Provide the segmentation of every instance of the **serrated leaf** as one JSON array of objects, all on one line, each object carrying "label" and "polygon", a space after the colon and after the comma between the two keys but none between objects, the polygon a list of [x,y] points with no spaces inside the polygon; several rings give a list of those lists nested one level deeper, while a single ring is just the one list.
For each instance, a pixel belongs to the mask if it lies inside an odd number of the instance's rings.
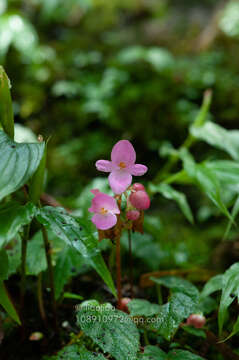
[{"label": "serrated leaf", "polygon": [[22,186],[27,183],[38,167],[44,152],[44,143],[27,144],[21,143],[17,143],[13,141],[2,131],[0,131],[0,151],[1,155],[0,164],[0,200],[19,189]]},{"label": "serrated leaf", "polygon": [[225,151],[235,160],[239,160],[239,130],[227,130],[219,125],[209,121],[204,124],[205,125],[199,126],[191,126],[190,133],[196,138],[202,140],[215,147]]},{"label": "serrated leaf", "polygon": [[81,305],[80,309],[77,313],[77,323],[85,334],[91,338],[103,351],[110,354],[117,360],[136,360],[137,356],[136,355],[139,349],[139,333],[136,326],[130,317],[125,313],[115,309],[109,304],[99,305],[98,301],[93,303],[86,302]]},{"label": "serrated leaf", "polygon": [[193,217],[193,215],[189,206],[187,200],[186,196],[182,193],[174,189],[169,185],[164,183],[162,183],[158,185],[150,184],[149,190],[153,193],[160,192],[165,198],[176,201],[185,216],[189,222],[193,223],[194,222]]},{"label": "serrated leaf", "polygon": [[209,295],[214,292],[222,289],[223,283],[223,277],[222,273],[211,278],[205,285],[200,296],[201,296],[201,298],[207,297]]},{"label": "serrated leaf", "polygon": [[83,345],[79,346],[76,344],[72,344],[74,345],[68,345],[66,346],[58,352],[56,356],[53,356],[47,359],[51,360],[105,360],[105,358],[102,354],[98,354],[88,351]]},{"label": "serrated leaf", "polygon": [[5,245],[16,236],[16,235],[23,226],[29,224],[32,220],[36,212],[36,208],[33,204],[29,203],[25,205],[21,205],[15,202],[11,202],[0,206],[0,248]]},{"label": "serrated leaf", "polygon": [[53,232],[68,245],[72,247],[83,256],[86,262],[90,264],[95,269],[105,282],[112,293],[116,296],[115,288],[109,270],[107,268],[98,248],[98,241],[94,236],[89,225],[89,223],[81,219],[76,219],[67,213],[65,209],[58,207],[55,208],[48,206],[39,209],[37,217],[38,221]]},{"label": "serrated leaf", "polygon": [[14,139],[14,125],[13,112],[11,96],[10,91],[10,82],[5,71],[4,70],[2,66],[0,66],[0,124],[2,125],[3,129],[6,133],[12,139]]},{"label": "serrated leaf", "polygon": [[9,315],[20,325],[21,323],[19,317],[13,304],[9,296],[3,281],[0,281],[0,303]]},{"label": "serrated leaf", "polygon": [[141,299],[132,299],[127,305],[128,308],[131,316],[147,316],[145,317],[156,315],[160,310],[160,305],[151,303],[149,301]]},{"label": "serrated leaf", "polygon": [[155,330],[167,340],[170,340],[177,330],[181,322],[197,310],[197,304],[188,296],[182,293],[174,293],[171,297],[169,302],[161,306],[161,310],[160,311],[153,322],[149,323],[149,328]]}]

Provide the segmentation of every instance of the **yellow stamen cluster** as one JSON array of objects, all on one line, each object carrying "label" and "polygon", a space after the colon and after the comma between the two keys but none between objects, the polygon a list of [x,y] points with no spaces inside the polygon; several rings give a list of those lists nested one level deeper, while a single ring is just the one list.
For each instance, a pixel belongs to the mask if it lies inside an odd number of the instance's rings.
[{"label": "yellow stamen cluster", "polygon": [[123,169],[126,168],[126,164],[123,162],[121,162],[117,165],[121,168],[119,169]]},{"label": "yellow stamen cluster", "polygon": [[106,209],[102,207],[100,210],[100,214],[105,215],[108,213],[108,209],[107,211]]}]

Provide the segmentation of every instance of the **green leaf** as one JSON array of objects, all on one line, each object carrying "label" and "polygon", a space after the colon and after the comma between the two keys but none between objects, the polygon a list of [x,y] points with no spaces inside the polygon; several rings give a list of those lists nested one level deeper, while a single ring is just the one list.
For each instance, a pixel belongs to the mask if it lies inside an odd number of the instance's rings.
[{"label": "green leaf", "polygon": [[63,297],[65,298],[79,300],[83,300],[84,298],[80,295],[68,292],[64,292]]},{"label": "green leaf", "polygon": [[10,82],[5,71],[4,70],[2,66],[0,66],[0,124],[2,125],[3,129],[6,133],[12,139],[14,139],[14,123],[13,112],[11,96],[10,91]]},{"label": "green leaf", "polygon": [[0,303],[9,315],[20,325],[21,323],[19,317],[11,300],[9,296],[3,281],[0,281]]},{"label": "green leaf", "polygon": [[223,186],[232,187],[239,184],[239,163],[235,161],[225,160],[218,160],[216,161],[210,161],[206,163],[207,168],[211,169],[215,174],[218,179]]},{"label": "green leaf", "polygon": [[191,283],[190,282],[179,277],[173,276],[167,276],[159,278],[152,277],[149,279],[153,281],[157,284],[162,285],[171,289],[172,293],[182,293],[186,295],[192,299],[195,303],[198,301],[199,296],[199,292],[197,288]]},{"label": "green leaf", "polygon": [[182,293],[174,293],[171,297],[169,302],[161,306],[161,310],[153,321],[148,324],[149,329],[155,330],[161,335],[168,341],[170,340],[177,330],[183,320],[185,319],[197,310],[197,304],[188,296]]},{"label": "green leaf", "polygon": [[94,341],[104,352],[108,352],[110,354],[117,360],[124,360],[128,359],[132,360],[136,360],[136,355],[139,349],[139,333],[136,326],[132,320],[127,314],[112,307],[112,304],[105,304],[101,305],[95,300],[82,303],[80,309],[77,313],[77,324],[81,327],[82,331]]},{"label": "green leaf", "polygon": [[228,235],[235,219],[239,212],[239,197],[238,195],[236,202],[235,200],[234,206],[233,206],[231,215],[232,219],[229,221],[224,235],[224,239],[227,238]]},{"label": "green leaf", "polygon": [[182,326],[183,330],[190,334],[195,336],[200,337],[206,338],[206,335],[204,330],[196,328],[192,326],[184,325],[186,326]]},{"label": "green leaf", "polygon": [[206,297],[212,293],[216,291],[218,291],[222,289],[223,283],[223,275],[219,274],[211,278],[205,285],[200,296],[202,297],[200,298],[204,298]]},{"label": "green leaf", "polygon": [[239,297],[239,263],[235,263],[225,272],[223,276],[222,287],[222,292],[219,309],[218,316],[219,335],[220,333],[221,335],[227,312],[228,308],[231,304],[233,302],[234,298],[233,293],[238,299]]},{"label": "green leaf", "polygon": [[146,300],[138,299],[132,299],[127,305],[128,308],[131,316],[152,316],[158,314],[161,308],[158,304],[153,304]]},{"label": "green leaf", "polygon": [[14,142],[2,131],[0,131],[0,151],[1,155],[0,166],[0,200],[6,196],[14,192],[24,185],[31,177],[34,173],[38,167],[44,152],[44,143],[27,144]]},{"label": "green leaf", "polygon": [[183,350],[179,349],[174,349],[176,350],[171,350],[168,354],[167,360],[205,360],[205,359],[199,356],[188,351]]},{"label": "green leaf", "polygon": [[156,346],[149,345],[144,348],[144,353],[138,358],[141,360],[167,360],[167,354],[159,348]]},{"label": "green leaf", "polygon": [[215,147],[225,151],[235,160],[239,160],[239,130],[227,130],[215,123],[208,121],[204,125],[200,126],[191,126],[190,133],[196,138],[202,140]]},{"label": "green leaf", "polygon": [[0,281],[6,280],[8,277],[8,269],[9,265],[8,256],[6,251],[2,249],[0,252]]},{"label": "green leaf", "polygon": [[47,148],[46,144],[45,146],[45,150],[39,165],[31,180],[29,187],[29,198],[33,203],[37,205],[40,199],[40,197],[43,191],[44,181],[45,170],[46,166]]},{"label": "green leaf", "polygon": [[165,198],[176,201],[185,216],[188,220],[188,221],[192,223],[194,222],[193,217],[193,215],[187,201],[186,196],[182,193],[173,189],[170,185],[163,183],[162,183],[158,185],[150,184],[149,190],[150,188],[150,190],[153,194],[158,192],[162,194]]},{"label": "green leaf", "polygon": [[23,226],[29,224],[32,220],[36,212],[36,209],[34,205],[28,202],[26,205],[21,205],[15,202],[11,202],[0,206],[0,248],[7,244],[11,240],[12,240]]},{"label": "green leaf", "polygon": [[90,264],[98,273],[106,283],[112,293],[116,296],[115,288],[109,270],[108,270],[98,248],[98,242],[92,233],[89,223],[81,219],[76,219],[72,216],[67,213],[65,209],[59,207],[55,208],[48,206],[39,209],[37,217],[38,221],[53,232],[67,244],[72,247],[78,252],[82,255],[86,262]]},{"label": "green leaf", "polygon": [[205,163],[197,164],[191,155],[185,148],[180,151],[180,156],[183,162],[184,169],[190,177],[194,180],[195,184],[199,186],[199,187],[210,199],[218,208],[224,215],[231,219],[231,217],[225,205],[222,200],[221,195],[221,189],[219,180],[216,175]]}]

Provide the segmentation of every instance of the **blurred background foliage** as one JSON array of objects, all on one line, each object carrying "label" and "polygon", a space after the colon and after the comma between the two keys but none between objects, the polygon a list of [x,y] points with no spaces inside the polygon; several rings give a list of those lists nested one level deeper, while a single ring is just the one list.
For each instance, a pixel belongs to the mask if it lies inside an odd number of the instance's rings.
[{"label": "blurred background foliage", "polygon": [[[16,122],[31,129],[34,133],[49,138],[48,175],[46,191],[57,198],[63,205],[75,209],[78,214],[86,214],[90,199],[89,189],[93,187],[105,188],[105,182],[96,171],[94,164],[97,159],[109,157],[112,146],[120,139],[127,138],[134,144],[139,162],[147,164],[149,172],[143,179],[153,180],[161,169],[171,148],[182,144],[200,107],[204,90],[211,88],[214,92],[209,118],[228,129],[238,128],[239,98],[239,1],[200,0],[109,0],[0,0],[0,63],[4,66],[11,81]],[[189,267],[193,265],[212,265],[213,254],[210,250],[216,248],[220,265],[220,243],[226,223],[207,199],[191,186],[184,188],[196,218],[196,227],[190,226],[178,210],[177,205],[157,196],[153,199],[151,211],[146,217],[146,233],[145,237],[136,236],[135,254],[148,270],[173,267]],[[221,158],[227,159],[225,154],[199,142],[191,150],[197,161]],[[24,139],[31,137],[24,128],[20,128]],[[230,249],[236,258],[238,251],[229,245]],[[232,239],[236,239],[236,230],[233,231]]]}]

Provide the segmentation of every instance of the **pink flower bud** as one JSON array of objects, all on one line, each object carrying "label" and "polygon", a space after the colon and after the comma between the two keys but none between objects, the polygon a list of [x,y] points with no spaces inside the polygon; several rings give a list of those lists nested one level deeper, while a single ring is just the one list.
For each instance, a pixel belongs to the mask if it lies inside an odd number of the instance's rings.
[{"label": "pink flower bud", "polygon": [[140,215],[140,212],[137,210],[129,210],[126,215],[128,219],[133,221],[138,219]]},{"label": "pink flower bud", "polygon": [[131,204],[137,209],[141,210],[145,210],[149,208],[150,206],[150,199],[148,195],[145,191],[139,190],[140,191],[132,192],[129,198]]},{"label": "pink flower bud", "polygon": [[133,190],[135,191],[139,191],[140,190],[145,191],[145,188],[142,184],[138,183],[134,183],[132,187]]},{"label": "pink flower bud", "polygon": [[202,328],[205,324],[206,322],[206,318],[203,315],[199,314],[191,314],[188,318],[186,322],[186,324],[194,327],[200,329],[198,328]]},{"label": "pink flower bud", "polygon": [[127,306],[127,305],[132,299],[125,297],[126,298],[122,298],[120,304],[120,310],[125,312],[129,312],[129,310]]}]

